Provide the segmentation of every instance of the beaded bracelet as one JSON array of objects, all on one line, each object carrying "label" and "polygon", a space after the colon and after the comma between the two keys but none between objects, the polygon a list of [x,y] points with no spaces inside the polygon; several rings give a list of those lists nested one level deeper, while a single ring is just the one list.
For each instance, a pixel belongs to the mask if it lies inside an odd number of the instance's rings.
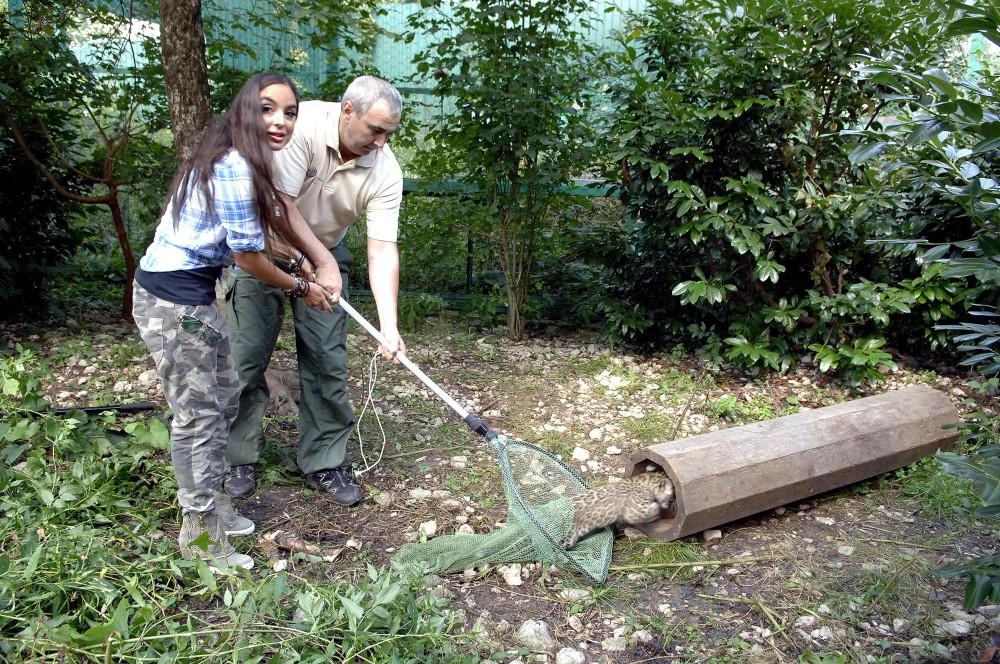
[{"label": "beaded bracelet", "polygon": [[293,276],[293,285],[291,288],[284,290],[285,294],[294,297],[304,297],[310,292],[310,286],[309,282],[299,276]]}]

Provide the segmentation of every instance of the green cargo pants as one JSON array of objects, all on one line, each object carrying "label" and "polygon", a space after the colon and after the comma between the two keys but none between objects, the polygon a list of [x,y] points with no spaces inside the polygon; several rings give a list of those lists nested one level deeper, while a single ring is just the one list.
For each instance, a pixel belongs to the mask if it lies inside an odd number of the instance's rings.
[{"label": "green cargo pants", "polygon": [[[348,464],[347,444],[355,423],[349,400],[347,381],[347,315],[338,307],[331,313],[308,307],[300,300],[291,298],[301,390],[297,463],[301,472],[307,474]],[[263,420],[268,404],[269,394],[264,375],[274,349],[282,324],[286,297],[282,290],[267,285],[241,270],[232,270],[226,292],[228,320],[233,362],[239,374],[240,387],[239,412],[230,430],[226,458],[229,465],[258,464],[265,443]],[[342,244],[330,249],[339,264],[345,295],[348,289],[348,274],[353,262],[352,254]]]}]

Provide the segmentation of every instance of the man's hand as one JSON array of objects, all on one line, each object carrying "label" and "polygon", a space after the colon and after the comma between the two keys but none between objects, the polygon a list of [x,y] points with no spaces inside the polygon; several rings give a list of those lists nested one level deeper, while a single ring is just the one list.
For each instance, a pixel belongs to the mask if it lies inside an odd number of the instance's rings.
[{"label": "man's hand", "polygon": [[314,271],[315,283],[322,287],[328,294],[327,298],[330,304],[335,304],[340,298],[343,284],[339,266],[335,260],[331,263],[323,264]]},{"label": "man's hand", "polygon": [[395,327],[390,329],[381,329],[380,332],[389,346],[380,346],[379,349],[384,359],[390,360],[395,364],[400,364],[399,360],[395,357],[399,353],[406,354],[406,346]]}]

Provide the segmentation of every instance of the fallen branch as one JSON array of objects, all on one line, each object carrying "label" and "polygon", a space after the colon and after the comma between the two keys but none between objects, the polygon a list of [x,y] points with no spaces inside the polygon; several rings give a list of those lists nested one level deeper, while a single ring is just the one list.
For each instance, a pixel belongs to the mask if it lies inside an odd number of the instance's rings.
[{"label": "fallen branch", "polygon": [[700,566],[717,566],[780,560],[786,560],[787,556],[765,556],[761,557],[729,559],[685,562],[661,563],[652,563],[637,565],[615,566],[608,567],[610,571],[627,571],[647,569],[674,568],[680,568]]},{"label": "fallen branch", "polygon": [[332,562],[338,558],[343,551],[343,548],[327,550],[320,546],[309,542],[288,531],[277,530],[261,536],[259,540],[261,547],[268,558],[273,561],[280,559],[279,549],[294,553],[303,553],[309,555],[321,557],[325,562]]}]

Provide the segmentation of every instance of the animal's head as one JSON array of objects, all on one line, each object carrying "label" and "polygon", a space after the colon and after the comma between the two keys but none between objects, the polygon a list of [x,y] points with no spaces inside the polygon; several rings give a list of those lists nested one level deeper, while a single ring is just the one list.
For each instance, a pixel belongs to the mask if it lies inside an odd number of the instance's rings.
[{"label": "animal's head", "polygon": [[672,481],[664,474],[658,479],[653,486],[653,497],[659,504],[662,509],[667,509],[672,505],[674,497],[674,489]]}]

